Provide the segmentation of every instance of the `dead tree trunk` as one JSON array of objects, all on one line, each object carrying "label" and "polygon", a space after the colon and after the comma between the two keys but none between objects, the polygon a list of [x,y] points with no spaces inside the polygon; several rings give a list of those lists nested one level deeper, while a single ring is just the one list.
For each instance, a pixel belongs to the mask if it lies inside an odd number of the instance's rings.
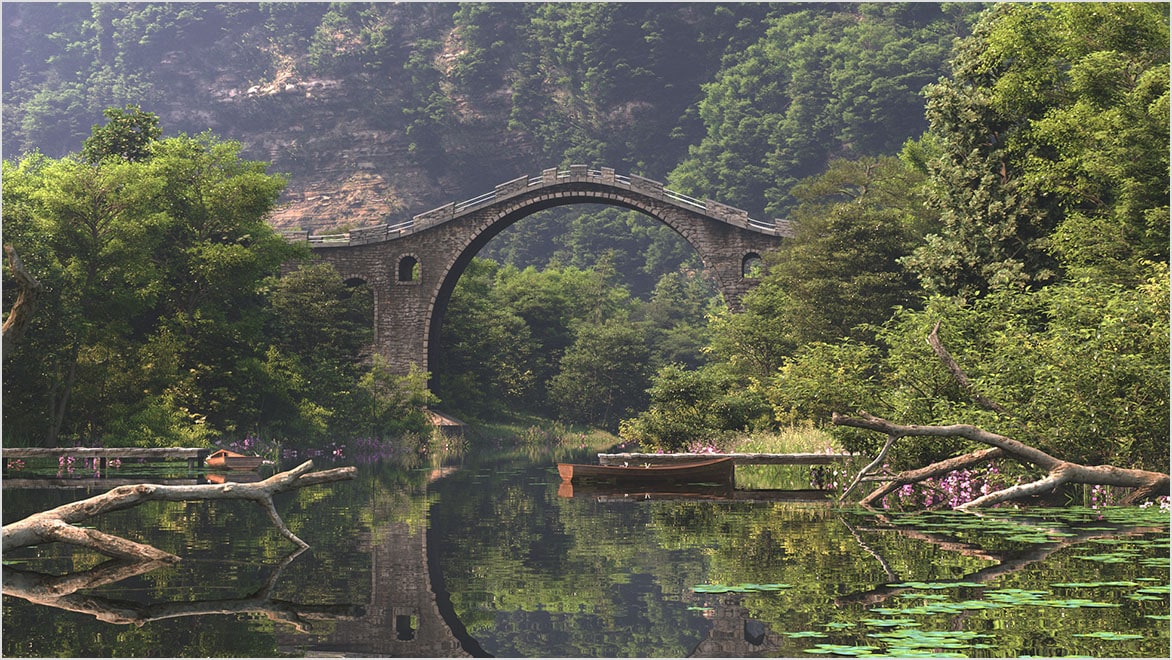
[{"label": "dead tree trunk", "polygon": [[37,300],[44,287],[25,270],[17,253],[12,246],[6,244],[3,248],[8,258],[9,266],[19,293],[2,327],[2,343],[0,343],[0,352],[6,358],[13,347],[25,333],[35,310]]},{"label": "dead tree trunk", "polygon": [[176,561],[179,557],[153,547],[91,529],[79,528],[74,524],[107,512],[125,509],[150,501],[170,501],[236,499],[253,500],[263,507],[284,536],[302,548],[309,546],[289,530],[275,509],[272,498],[276,494],[308,486],[355,478],[356,470],[353,466],[309,473],[313,461],[306,461],[302,465],[259,482],[198,485],[168,485],[142,484],[117,487],[103,494],[42,512],[3,527],[1,550],[6,553],[16,548],[57,541],[83,546],[118,559]]},{"label": "dead tree trunk", "polygon": [[[914,483],[961,467],[965,467],[1003,455],[1023,463],[1031,464],[1047,472],[1046,476],[1035,481],[1006,488],[983,496],[957,507],[961,509],[978,508],[1042,493],[1067,483],[1076,483],[1127,487],[1136,489],[1125,502],[1135,502],[1141,499],[1169,493],[1169,474],[1122,468],[1107,465],[1087,466],[1062,460],[1013,439],[968,425],[931,426],[899,425],[865,413],[860,417],[845,417],[836,413],[833,417],[833,424],[877,431],[897,438],[909,436],[946,437],[961,437],[988,445],[1001,452],[988,450],[951,459],[917,471],[905,472],[890,478],[881,478],[902,484]],[[889,485],[881,488],[865,498],[864,502],[873,503],[896,488]]]}]

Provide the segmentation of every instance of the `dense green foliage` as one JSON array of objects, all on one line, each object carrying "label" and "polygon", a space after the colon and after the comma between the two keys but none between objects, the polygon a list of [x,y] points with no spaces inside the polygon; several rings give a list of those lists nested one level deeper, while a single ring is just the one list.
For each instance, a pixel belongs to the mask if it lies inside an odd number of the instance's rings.
[{"label": "dense green foliage", "polygon": [[478,257],[465,270],[447,308],[441,331],[441,347],[435,367],[436,393],[462,415],[489,421],[506,410],[523,411],[615,429],[620,418],[636,413],[644,405],[650,374],[657,366],[671,362],[698,364],[706,338],[703,313],[717,300],[712,286],[697,272],[681,271],[663,276],[647,302],[632,297],[614,269],[605,261],[588,270],[571,266],[538,269],[532,266],[522,270]]},{"label": "dense green foliage", "polygon": [[[957,48],[950,77],[928,88],[928,131],[893,158],[842,160],[790,190],[797,201],[795,238],[769,260],[770,270],[739,313],[717,315],[709,354],[740,375],[739,385],[768,399],[777,424],[828,423],[831,414],[865,410],[907,423],[968,423],[982,425],[1073,460],[1166,469],[1169,418],[1168,337],[1168,19],[1166,6],[1117,4],[1000,5],[983,14],[972,35]],[[646,428],[662,428],[654,443],[681,446],[670,430],[693,415],[668,400],[653,400],[651,409],[625,427],[627,436],[645,441]],[[1005,409],[996,413],[958,384],[924,341],[938,322],[941,338],[979,393]],[[903,442],[893,461],[904,464],[941,457],[960,447],[956,444]],[[839,428],[840,439],[850,448],[875,451],[880,438]],[[667,373],[656,388],[680,381],[679,373]]]},{"label": "dense green foliage", "polygon": [[[22,255],[29,271],[46,287],[27,335],[4,359],[4,437],[6,443],[201,444],[214,439],[264,431],[313,441],[332,431],[381,435],[426,428],[420,410],[426,383],[417,377],[401,382],[374,367],[367,373],[360,355],[370,343],[370,297],[348,289],[328,266],[307,266],[279,279],[281,265],[307,258],[307,249],[286,242],[264,222],[285,181],[265,172],[266,164],[240,159],[240,145],[207,134],[159,139],[154,115],[129,110],[109,112],[110,124],[96,127],[82,157],[52,159],[36,154],[3,165],[4,239]],[[6,303],[17,294],[4,275]]]},{"label": "dense green foliage", "polygon": [[925,163],[931,177],[930,201],[941,222],[911,263],[930,292],[969,294],[1012,285],[1036,286],[1060,280],[1067,271],[1118,281],[1139,282],[1145,278],[1143,262],[1168,260],[1168,7],[1156,4],[1060,4],[998,6],[988,13],[956,53],[951,77],[927,89],[930,154]]},{"label": "dense green foliage", "polygon": [[921,88],[945,73],[945,62],[953,40],[966,32],[965,24],[981,5],[909,3],[811,6],[793,5],[801,10],[771,19],[762,38],[729,59],[716,77],[704,86],[705,94],[697,109],[707,132],[701,141],[690,148],[688,156],[671,174],[670,182],[689,194],[710,196],[751,210],[763,209],[769,215],[782,215],[794,205],[789,189],[801,179],[820,173],[833,157],[857,158],[894,152],[907,137],[918,135],[925,127]]}]

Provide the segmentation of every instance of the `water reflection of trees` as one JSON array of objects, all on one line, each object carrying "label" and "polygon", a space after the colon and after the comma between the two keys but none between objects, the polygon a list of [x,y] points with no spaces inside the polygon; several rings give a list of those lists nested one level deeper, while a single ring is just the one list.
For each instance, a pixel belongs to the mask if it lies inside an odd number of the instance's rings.
[{"label": "water reflection of trees", "polygon": [[21,598],[36,604],[89,615],[106,623],[142,625],[155,621],[190,616],[238,614],[261,614],[275,622],[287,623],[302,631],[308,630],[310,621],[352,619],[362,614],[364,608],[354,605],[328,605],[292,602],[273,598],[272,593],[285,567],[305,550],[299,549],[289,555],[278,565],[260,588],[244,597],[144,604],[126,600],[78,593],[83,590],[100,588],[164,567],[168,562],[112,560],[85,571],[59,576],[7,568],[3,572],[3,594]]}]

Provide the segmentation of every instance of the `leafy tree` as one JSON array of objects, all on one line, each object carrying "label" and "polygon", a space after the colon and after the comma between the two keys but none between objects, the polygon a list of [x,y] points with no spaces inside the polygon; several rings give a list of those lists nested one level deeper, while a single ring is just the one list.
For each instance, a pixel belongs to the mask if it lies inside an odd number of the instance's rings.
[{"label": "leafy tree", "polygon": [[767,378],[781,366],[782,362],[799,344],[795,332],[783,319],[791,318],[794,305],[792,298],[779,288],[771,286],[757,286],[742,298],[742,310],[719,309],[709,317],[711,342],[706,348],[711,359],[727,362],[732,369],[747,377]]},{"label": "leafy tree", "polygon": [[[1167,461],[1168,383],[1167,265],[1152,265],[1148,280],[1139,288],[1080,279],[1027,292],[1002,290],[969,303],[957,298],[933,297],[923,311],[900,310],[880,333],[878,345],[851,343],[808,345],[789,359],[769,385],[768,395],[778,415],[826,422],[830,413],[861,410],[916,424],[974,423],[1074,461],[1158,468]],[[992,411],[959,386],[924,340],[938,321],[943,342],[980,394],[1001,406],[1006,412]],[[905,444],[892,461],[912,465],[944,456],[962,445],[935,440]],[[850,449],[874,452],[877,440],[843,429],[835,429]]]},{"label": "leafy tree", "polygon": [[90,137],[85,141],[82,151],[82,156],[87,162],[95,163],[107,157],[116,157],[129,161],[139,161],[148,157],[150,144],[160,138],[162,134],[156,115],[144,112],[136,106],[127,106],[122,110],[110,108],[103,112],[108,121],[104,126],[95,126]]},{"label": "leafy tree", "polygon": [[1168,239],[1168,112],[1168,11],[1162,4],[1060,4],[996,5],[978,22],[972,37],[962,43],[952,64],[951,77],[927,88],[930,141],[939,152],[927,162],[933,184],[930,201],[941,217],[941,227],[909,262],[930,292],[972,294],[1004,286],[1039,286],[1055,280],[1065,268],[1092,269],[1111,277],[1137,277],[1141,260],[1166,260]]},{"label": "leafy tree", "polygon": [[771,267],[760,286],[776,288],[787,301],[785,316],[775,319],[787,325],[797,344],[869,336],[867,326],[880,324],[888,318],[895,307],[914,303],[915,280],[898,261],[911,252],[918,237],[916,230],[924,224],[921,201],[916,192],[923,177],[892,156],[851,161],[835,160],[824,174],[802,181],[791,193],[802,202],[794,214],[795,235],[767,258]]},{"label": "leafy tree", "polygon": [[658,372],[649,390],[650,402],[647,410],[620,422],[619,433],[625,440],[638,442],[642,448],[652,450],[681,451],[697,439],[714,439],[730,432],[739,432],[769,427],[769,405],[758,389],[744,386],[744,379],[721,364],[690,370],[680,365],[667,365]]},{"label": "leafy tree", "polygon": [[640,326],[613,319],[600,324],[582,323],[577,326],[574,341],[561,358],[559,372],[549,381],[549,396],[560,418],[575,422],[594,424],[604,428],[615,428],[620,418],[633,412],[642,405],[643,393],[647,386],[647,365],[650,357],[645,330]]},{"label": "leafy tree", "polygon": [[[6,168],[5,236],[24,256],[30,271],[51,289],[24,342],[6,365],[5,384],[21,391],[10,403],[6,398],[6,416],[16,402],[35,404],[29,411],[48,411],[48,416],[16,414],[31,423],[40,416],[37,432],[27,426],[17,433],[27,436],[39,435],[51,446],[62,433],[90,436],[121,412],[104,404],[112,393],[123,396],[141,387],[142,371],[135,367],[134,318],[152,306],[158,293],[151,285],[157,275],[150,253],[161,237],[161,218],[150,209],[150,201],[160,190],[159,182],[146,176],[142,164],[114,161],[98,167],[72,159],[51,161],[32,155],[15,167]],[[6,201],[9,193],[20,197],[12,210]]]},{"label": "leafy tree", "polygon": [[661,276],[648,302],[637,310],[638,317],[648,322],[654,364],[683,364],[694,368],[706,361],[703,351],[710,338],[707,319],[708,311],[723,305],[713,284],[695,270],[681,270]]},{"label": "leafy tree", "polygon": [[449,301],[441,326],[441,348],[436,352],[437,362],[434,366],[437,394],[459,408],[462,414],[479,417],[491,417],[499,405],[514,405],[527,399],[535,385],[535,359],[541,345],[524,318],[513,308],[501,304],[494,289],[501,267],[490,260],[475,258],[464,271]]},{"label": "leafy tree", "polygon": [[[5,237],[30,258],[27,266],[53,289],[26,342],[5,365],[5,390],[19,394],[5,400],[6,434],[55,443],[62,437],[91,442],[117,436],[119,442],[152,442],[197,428],[217,433],[255,426],[259,412],[239,405],[232,374],[263,351],[261,281],[304,252],[277,236],[264,220],[284,182],[264,173],[264,165],[239,159],[239,145],[206,136],[149,141],[136,161],[114,154],[91,163],[72,157],[56,160],[29,155],[18,165],[5,164]],[[140,115],[128,127],[118,124],[95,132],[91,154],[98,157],[101,144],[125,145],[120,135],[156,125],[150,116]],[[125,119],[127,115],[114,112],[111,120]],[[185,438],[200,440],[200,432]]]},{"label": "leafy tree", "polygon": [[358,384],[368,368],[366,360],[373,337],[373,297],[366,285],[347,286],[332,266],[321,262],[306,264],[280,277],[270,278],[266,286],[266,334],[272,343],[263,356],[249,362],[250,370],[239,375],[256,379],[254,388],[241,382],[240,389],[254,392],[259,399],[252,405],[263,414],[258,423],[272,433],[305,441],[323,440],[326,433],[348,428],[353,421],[348,413]]},{"label": "leafy tree", "polygon": [[430,423],[423,409],[440,401],[427,388],[427,373],[413,369],[405,377],[392,373],[385,359],[376,354],[372,359],[371,367],[359,381],[355,390],[353,414],[350,424],[360,436],[368,436],[380,439],[397,437],[407,433],[421,434],[430,428]]}]

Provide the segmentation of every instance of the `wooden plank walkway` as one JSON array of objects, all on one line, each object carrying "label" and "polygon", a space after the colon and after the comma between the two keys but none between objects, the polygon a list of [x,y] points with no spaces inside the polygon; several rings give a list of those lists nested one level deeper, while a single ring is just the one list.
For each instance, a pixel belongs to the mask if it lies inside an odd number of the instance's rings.
[{"label": "wooden plank walkway", "polygon": [[76,458],[101,458],[103,466],[108,459],[186,460],[191,468],[201,466],[205,458],[213,450],[206,448],[186,448],[180,447],[158,448],[108,448],[74,447],[34,448],[20,447],[22,448],[2,448],[2,454],[6,467],[8,458],[58,458],[62,456],[72,456]]},{"label": "wooden plank walkway", "polygon": [[612,454],[599,453],[598,457],[601,465],[666,465],[716,459],[727,457],[733,459],[735,465],[821,465],[845,462],[854,455],[845,453],[834,454],[826,453],[792,453],[788,454],[764,453],[619,453]]}]

